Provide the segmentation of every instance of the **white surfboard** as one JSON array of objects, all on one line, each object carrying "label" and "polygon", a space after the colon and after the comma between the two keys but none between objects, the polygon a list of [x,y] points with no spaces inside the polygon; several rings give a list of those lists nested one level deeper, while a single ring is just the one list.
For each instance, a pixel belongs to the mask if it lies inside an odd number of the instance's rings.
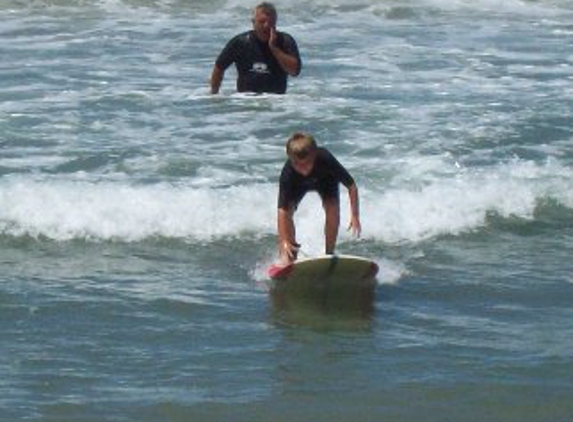
[{"label": "white surfboard", "polygon": [[361,291],[373,292],[376,284],[376,278],[379,268],[375,262],[366,258],[350,255],[325,255],[317,257],[304,258],[284,266],[274,264],[268,270],[268,275],[271,280],[271,286],[274,290],[282,291],[292,295],[307,297],[317,296],[324,297],[333,295],[345,297]]}]

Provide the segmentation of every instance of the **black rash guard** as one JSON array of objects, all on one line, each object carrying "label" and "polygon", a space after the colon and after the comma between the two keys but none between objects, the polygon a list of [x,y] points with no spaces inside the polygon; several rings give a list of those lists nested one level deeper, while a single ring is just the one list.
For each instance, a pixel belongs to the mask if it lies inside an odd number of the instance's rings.
[{"label": "black rash guard", "polygon": [[[285,94],[287,87],[287,74],[281,67],[270,50],[268,43],[260,41],[253,30],[235,36],[229,41],[217,59],[216,64],[220,69],[225,70],[234,62],[238,73],[237,84],[237,91],[242,92],[269,93]],[[277,32],[277,46],[284,52],[297,58],[299,65],[296,74],[300,73],[301,62],[297,45],[294,39],[288,33]]]},{"label": "black rash guard", "polygon": [[287,209],[292,206],[296,208],[306,193],[310,191],[317,191],[322,199],[339,199],[339,183],[342,183],[345,187],[349,188],[355,183],[352,177],[349,173],[328,150],[321,148],[317,148],[314,165],[311,173],[306,177],[295,171],[289,159],[285,164],[282,170],[280,178],[279,187],[278,208]]}]

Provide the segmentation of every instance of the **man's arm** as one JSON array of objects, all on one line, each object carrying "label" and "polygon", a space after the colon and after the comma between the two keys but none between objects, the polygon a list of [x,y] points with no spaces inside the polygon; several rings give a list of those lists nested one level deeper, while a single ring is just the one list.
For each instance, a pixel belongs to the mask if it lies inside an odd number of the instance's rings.
[{"label": "man's arm", "polygon": [[212,94],[216,94],[218,93],[223,80],[225,71],[215,64],[213,68],[210,81],[211,91]]}]

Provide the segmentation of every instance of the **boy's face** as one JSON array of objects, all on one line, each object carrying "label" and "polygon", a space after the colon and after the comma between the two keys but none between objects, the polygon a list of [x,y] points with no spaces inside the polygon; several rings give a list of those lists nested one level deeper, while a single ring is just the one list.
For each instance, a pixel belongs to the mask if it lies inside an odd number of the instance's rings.
[{"label": "boy's face", "polygon": [[306,177],[312,172],[314,166],[315,160],[315,152],[310,152],[305,158],[301,159],[293,156],[290,160],[293,167],[296,172]]}]

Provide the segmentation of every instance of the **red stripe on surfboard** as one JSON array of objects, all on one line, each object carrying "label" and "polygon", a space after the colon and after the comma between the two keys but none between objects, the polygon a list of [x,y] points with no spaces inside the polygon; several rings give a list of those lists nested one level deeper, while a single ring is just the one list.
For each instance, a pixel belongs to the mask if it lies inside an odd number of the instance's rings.
[{"label": "red stripe on surfboard", "polygon": [[371,262],[369,268],[367,272],[364,276],[363,278],[374,278],[377,274],[379,270],[379,267],[375,262]]},{"label": "red stripe on surfboard", "polygon": [[269,277],[272,279],[278,279],[287,277],[292,271],[293,269],[293,265],[291,264],[284,266],[274,264],[269,267],[269,268],[267,272]]}]

